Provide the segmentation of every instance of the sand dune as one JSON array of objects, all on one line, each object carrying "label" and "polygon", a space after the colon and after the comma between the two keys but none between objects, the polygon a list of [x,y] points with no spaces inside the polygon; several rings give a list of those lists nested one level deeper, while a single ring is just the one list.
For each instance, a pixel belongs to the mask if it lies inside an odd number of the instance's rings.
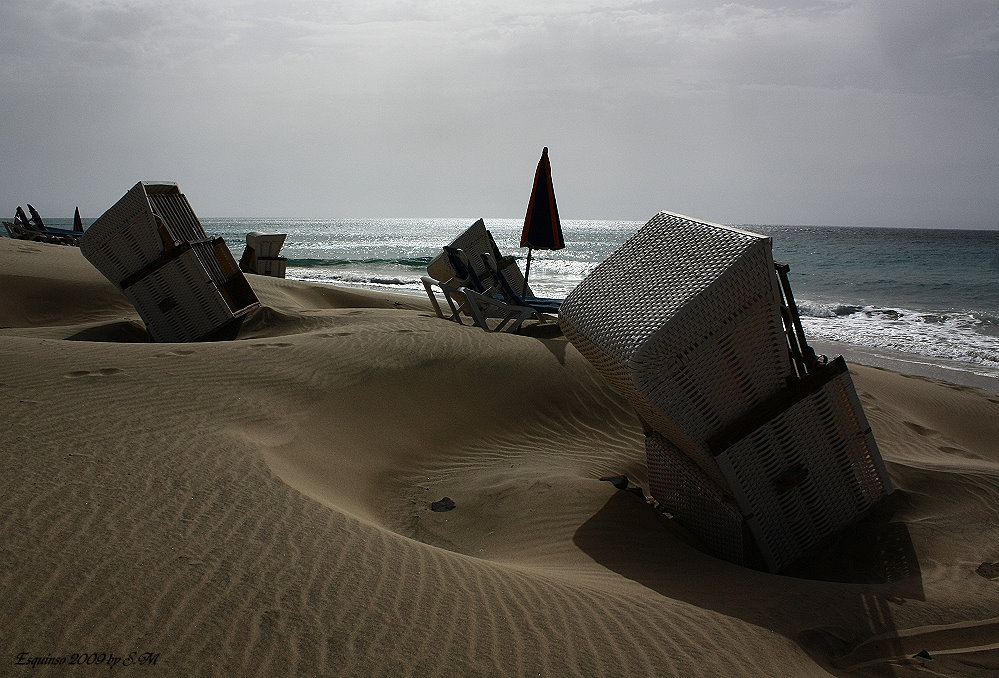
[{"label": "sand dune", "polygon": [[[152,652],[160,675],[470,676],[663,675],[995,675],[999,670],[999,579],[986,564],[999,563],[999,394],[853,364],[855,382],[898,491],[871,518],[793,572],[778,576],[737,567],[703,553],[685,531],[635,496],[598,479],[621,473],[645,487],[643,439],[633,414],[577,352],[550,328],[529,328],[524,336],[494,335],[437,319],[421,298],[250,277],[264,307],[244,322],[236,341],[161,345],[143,341],[143,326],[127,301],[72,248],[0,240],[0,391],[4,405],[0,526],[4,675],[65,675],[69,666],[17,666],[22,661],[101,652],[125,659]],[[436,513],[430,506],[448,496],[455,509]],[[76,666],[83,675],[109,670]]]}]

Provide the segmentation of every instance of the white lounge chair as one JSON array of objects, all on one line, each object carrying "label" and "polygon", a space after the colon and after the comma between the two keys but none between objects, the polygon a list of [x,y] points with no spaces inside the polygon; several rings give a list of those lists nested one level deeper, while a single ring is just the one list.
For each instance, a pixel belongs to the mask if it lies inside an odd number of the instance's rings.
[{"label": "white lounge chair", "polygon": [[[462,323],[462,315],[468,316],[473,324],[487,331],[506,331],[516,333],[524,321],[539,314],[536,308],[511,303],[503,297],[502,284],[494,278],[480,279],[463,251],[446,245],[444,249],[450,263],[448,268],[455,273],[446,281],[440,281],[428,276],[421,277],[423,284],[438,317]],[[435,291],[440,292],[450,312],[446,314]]]},{"label": "white lounge chair", "polygon": [[772,258],[770,239],[755,233],[663,212],[652,219],[594,271],[565,299],[558,318],[566,336],[632,404],[646,428],[651,493],[715,552],[732,560],[779,570],[805,554],[818,540],[862,516],[891,486],[842,360],[823,367],[812,359],[802,360],[800,328],[785,324],[794,314],[782,305],[782,291]]},{"label": "white lounge chair", "polygon": [[239,267],[243,272],[282,278],[286,277],[287,258],[280,256],[280,250],[288,234],[277,233],[249,232],[246,236],[246,246],[239,262]]},{"label": "white lounge chair", "polygon": [[[523,290],[525,281],[523,274],[513,257],[504,257],[499,250],[491,233],[486,228],[483,220],[479,219],[450,243],[450,247],[462,250],[476,274],[484,281],[493,275],[481,258],[484,253],[493,257],[509,285],[516,290]],[[455,276],[456,272],[453,268],[446,254],[442,252],[433,259],[428,266],[428,275],[436,280],[445,281]],[[534,296],[529,286],[523,296]]]}]

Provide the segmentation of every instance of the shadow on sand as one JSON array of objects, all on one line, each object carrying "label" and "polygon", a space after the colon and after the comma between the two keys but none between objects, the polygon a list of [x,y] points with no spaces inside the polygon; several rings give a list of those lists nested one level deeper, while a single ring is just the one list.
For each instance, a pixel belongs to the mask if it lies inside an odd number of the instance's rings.
[{"label": "shadow on sand", "polygon": [[888,661],[905,656],[889,605],[924,599],[921,574],[907,526],[891,518],[908,501],[901,490],[888,497],[865,519],[819,547],[809,559],[778,575],[740,567],[707,555],[686,530],[629,491],[617,491],[604,506],[575,532],[574,543],[601,565],[664,596],[766,628],[791,639],[832,675],[852,676],[861,668],[886,669]]}]

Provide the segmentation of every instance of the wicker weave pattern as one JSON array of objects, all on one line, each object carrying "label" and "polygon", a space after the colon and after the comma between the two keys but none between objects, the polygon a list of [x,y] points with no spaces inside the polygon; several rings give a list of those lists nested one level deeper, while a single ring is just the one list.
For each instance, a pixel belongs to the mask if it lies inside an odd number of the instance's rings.
[{"label": "wicker weave pattern", "polygon": [[[81,241],[81,253],[112,282],[117,284],[159,256],[165,247],[153,211],[150,206],[144,182],[139,182],[89,227]],[[160,184],[160,187],[171,186]]]},{"label": "wicker weave pattern", "polygon": [[[674,317],[688,312],[686,306],[713,286],[717,286],[724,275],[744,275],[764,280],[766,288],[775,290],[769,278],[769,268],[754,269],[753,262],[746,260],[747,253],[769,260],[769,238],[664,212],[653,218],[604,262],[597,266],[565,301],[562,313],[587,316],[591,339],[605,350],[629,360],[642,351],[650,340],[659,341],[658,333],[670,335],[666,340],[682,343],[685,327],[675,328],[670,324]],[[606,309],[607,322],[594,326],[587,310],[595,307]],[[745,294],[745,282],[732,280],[738,298]],[[706,306],[717,308],[716,304],[706,302]]]},{"label": "wicker weave pattern", "polygon": [[737,506],[727,497],[719,486],[712,481],[674,445],[660,434],[653,432],[646,435],[646,450],[649,473],[650,492],[654,498],[702,541],[714,553],[729,560],[740,563],[745,560],[744,520]]},{"label": "wicker weave pattern", "polygon": [[861,517],[891,488],[887,476],[876,472],[881,458],[866,422],[857,420],[857,413],[848,394],[854,390],[848,372],[844,372],[813,394],[795,403],[720,454],[718,461],[767,565],[772,571],[780,570],[805,554],[822,539]]},{"label": "wicker weave pattern", "polygon": [[791,369],[781,320],[769,238],[668,213],[658,214],[595,270],[571,293],[562,306],[559,321],[566,336],[632,404],[651,427],[669,437],[717,483],[724,482],[706,446],[706,436],[784,386]]},{"label": "wicker weave pattern", "polygon": [[645,425],[651,494],[718,555],[738,563],[761,559],[774,572],[797,560],[824,537],[856,520],[892,488],[844,362],[793,364],[788,346],[793,327],[785,328],[781,311],[782,293],[766,237],[661,212],[587,277],[563,303],[559,321],[567,338],[632,404]]}]

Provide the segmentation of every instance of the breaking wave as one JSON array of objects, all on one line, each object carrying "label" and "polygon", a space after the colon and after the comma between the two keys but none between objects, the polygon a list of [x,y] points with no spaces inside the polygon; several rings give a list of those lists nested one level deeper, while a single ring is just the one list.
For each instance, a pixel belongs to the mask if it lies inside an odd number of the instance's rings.
[{"label": "breaking wave", "polygon": [[989,313],[955,311],[931,312],[836,303],[819,303],[803,301],[797,305],[808,338],[838,341],[874,348],[894,350],[940,358],[944,358],[999,369],[999,317]]},{"label": "breaking wave", "polygon": [[306,258],[298,259],[289,259],[287,263],[288,267],[309,268],[323,268],[357,266],[375,266],[398,267],[420,269],[426,269],[433,257],[403,257],[401,258],[391,258],[333,259]]}]

